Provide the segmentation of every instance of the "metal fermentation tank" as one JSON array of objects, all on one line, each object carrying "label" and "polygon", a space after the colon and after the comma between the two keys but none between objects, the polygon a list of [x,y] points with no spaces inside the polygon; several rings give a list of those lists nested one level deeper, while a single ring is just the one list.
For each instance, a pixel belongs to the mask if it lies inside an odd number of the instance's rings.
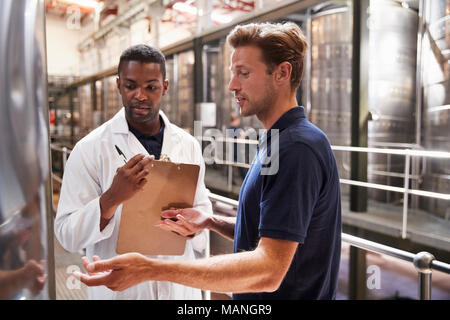
[{"label": "metal fermentation tank", "polygon": [[[369,31],[369,85],[368,89],[369,109],[372,119],[368,123],[368,147],[388,148],[396,145],[402,148],[415,143],[416,77],[418,14],[415,10],[404,6],[398,1],[379,0],[370,2]],[[393,176],[403,174],[405,157],[385,154],[369,154],[368,177],[369,182],[398,186],[403,186],[403,178]],[[403,194],[373,189],[368,194],[374,199],[399,204]]]},{"label": "metal fermentation tank", "polygon": [[50,209],[50,170],[48,135],[48,108],[47,104],[44,0],[1,0],[0,5],[0,78],[0,169],[0,299],[48,299],[49,279],[53,279],[53,270],[47,256],[53,256],[52,246],[53,242]]},{"label": "metal fermentation tank", "polygon": [[[351,142],[351,83],[352,47],[351,10],[347,7],[325,9],[313,14],[311,24],[311,60],[310,89],[311,97],[309,115],[310,120],[326,133],[332,145],[349,146]],[[335,152],[340,178],[350,179],[350,152]],[[342,192],[347,193],[349,188],[343,184]]]},{"label": "metal fermentation tank", "polygon": [[[425,1],[424,16],[427,28],[425,30],[422,45],[423,69],[423,91],[424,95],[423,106],[423,123],[424,127],[422,130],[425,150],[450,151],[450,68],[449,64],[450,56],[450,0],[434,0],[432,1]],[[423,186],[425,190],[443,193],[448,193],[450,189],[450,163],[447,158],[442,160],[434,159],[426,162]],[[448,201],[428,198],[421,198],[421,206],[430,212],[446,219],[450,218],[450,209],[448,205]]]},{"label": "metal fermentation tank", "polygon": [[166,77],[169,81],[169,85],[167,93],[163,98],[161,108],[169,119],[169,120],[189,133],[193,133],[194,121],[194,87],[193,83],[194,65],[194,53],[192,50],[188,50],[166,57]]},{"label": "metal fermentation tank", "polygon": [[[369,38],[369,110],[372,116],[368,124],[368,146],[385,147],[390,144],[409,143],[414,142],[415,78],[417,23],[417,13],[395,1],[370,1]],[[352,17],[351,8],[344,6],[326,6],[312,12],[311,23],[310,109],[309,114],[311,121],[320,127],[328,136],[332,145],[350,146],[351,142],[351,96],[352,80],[351,75],[352,53]],[[386,175],[388,171],[402,172],[404,160],[400,159],[388,158],[384,155],[368,154],[368,182],[394,185],[401,183]],[[341,178],[350,179],[350,152],[337,151],[336,154]],[[389,191],[369,190],[369,196],[373,199],[391,202]],[[343,194],[347,192],[348,188],[343,188]]]}]

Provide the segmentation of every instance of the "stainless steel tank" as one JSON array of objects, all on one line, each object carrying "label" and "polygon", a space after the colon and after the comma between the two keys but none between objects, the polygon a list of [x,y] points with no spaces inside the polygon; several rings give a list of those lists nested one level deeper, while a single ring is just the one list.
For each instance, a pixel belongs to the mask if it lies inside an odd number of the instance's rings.
[{"label": "stainless steel tank", "polygon": [[177,105],[177,119],[176,123],[182,128],[193,135],[194,113],[194,54],[193,49],[177,54],[177,94],[178,98]]},{"label": "stainless steel tank", "polygon": [[0,299],[48,299],[48,276],[49,271],[47,257],[48,231],[51,239],[52,230],[47,228],[48,218],[52,218],[49,211],[49,171],[48,114],[46,84],[45,27],[44,0],[1,0],[0,5],[0,114],[0,290]]},{"label": "stainless steel tank", "polygon": [[[347,7],[339,7],[322,10],[313,14],[311,22],[311,66],[310,87],[311,97],[309,115],[310,120],[326,133],[332,145],[351,146],[351,96],[352,36],[352,20],[351,9]],[[335,154],[341,178],[350,179],[350,152],[337,151]],[[343,186],[342,193],[348,193],[348,186]]]},{"label": "stainless steel tank", "polygon": [[[368,146],[382,147],[389,143],[414,143],[415,80],[417,21],[417,11],[403,7],[398,1],[370,1],[369,38],[369,107],[372,117],[368,125]],[[311,108],[309,112],[310,120],[321,128],[328,136],[332,145],[351,145],[351,96],[352,80],[351,75],[352,53],[352,15],[351,8],[344,6],[331,6],[312,13],[311,28],[311,41],[310,102]],[[404,160],[395,158],[371,154],[368,158],[368,182],[396,185],[402,181],[395,181],[382,172],[393,171],[402,172]],[[341,178],[350,178],[350,152],[335,151]],[[388,191],[369,190],[370,198],[390,202]],[[343,188],[342,193],[346,193],[348,188]]]},{"label": "stainless steel tank", "polygon": [[[373,118],[368,122],[368,146],[385,148],[392,144],[413,144],[415,140],[415,113],[417,40],[418,24],[418,13],[414,10],[404,6],[398,1],[377,0],[370,2],[369,35],[369,86],[368,90],[369,100],[369,110]],[[369,154],[368,178],[369,182],[398,186],[403,186],[403,177],[392,177],[390,173],[404,173],[405,157],[379,154]],[[368,195],[375,199],[388,202],[399,203],[402,198],[403,194],[371,189]]]},{"label": "stainless steel tank", "polygon": [[171,122],[175,122],[177,118],[177,95],[176,97],[177,92],[176,88],[177,84],[176,77],[175,78],[176,72],[176,65],[177,58],[176,54],[171,56],[166,56],[166,79],[168,79],[169,83],[167,94],[163,97],[161,109],[164,112]]},{"label": "stainless steel tank", "polygon": [[92,94],[92,88],[91,84],[86,84],[81,86],[77,89],[79,105],[79,125],[78,134],[75,141],[77,141],[86,135],[92,130],[94,129],[93,109]]},{"label": "stainless steel tank", "polygon": [[104,104],[105,108],[104,110],[105,116],[105,121],[110,120],[122,107],[122,102],[121,97],[117,88],[116,80],[118,76],[114,75],[103,79]]},{"label": "stainless steel tank", "polygon": [[[435,0],[433,1],[425,1],[424,14],[426,26],[422,43],[423,71],[423,91],[424,95],[423,106],[423,127],[424,147],[428,150],[450,151],[450,68],[449,64],[450,56],[450,0]],[[427,160],[423,186],[425,190],[443,193],[449,193],[450,187],[450,160]],[[448,201],[428,198],[421,198],[421,206],[434,214],[448,219],[450,215]]]},{"label": "stainless steel tank", "polygon": [[166,57],[166,77],[169,81],[168,93],[163,98],[162,109],[171,121],[188,132],[193,133],[194,121],[194,88],[193,84],[194,68],[194,54],[193,50],[189,50]]}]

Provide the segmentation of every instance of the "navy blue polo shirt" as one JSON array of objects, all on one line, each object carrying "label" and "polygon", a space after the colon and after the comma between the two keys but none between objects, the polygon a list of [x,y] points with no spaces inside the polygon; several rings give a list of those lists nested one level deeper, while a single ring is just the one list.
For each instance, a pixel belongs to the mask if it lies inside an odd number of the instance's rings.
[{"label": "navy blue polo shirt", "polygon": [[[296,107],[286,112],[270,129],[278,129],[279,151],[275,148],[273,131],[269,130],[260,140],[258,152],[241,187],[234,239],[234,252],[255,250],[260,238],[265,237],[293,241],[299,244],[288,271],[278,290],[271,293],[254,293],[234,294],[233,299],[334,299],[336,294],[341,248],[341,203],[339,177],[335,158],[326,135],[318,128],[306,119],[303,107]],[[272,164],[277,170],[263,173]]]},{"label": "navy blue polo shirt", "polygon": [[156,160],[159,160],[160,158],[162,148],[164,131],[164,126],[165,128],[164,122],[160,116],[160,121],[161,125],[160,130],[155,135],[145,134],[140,132],[134,128],[129,125],[129,129],[136,137],[141,143],[150,155],[154,155]]}]

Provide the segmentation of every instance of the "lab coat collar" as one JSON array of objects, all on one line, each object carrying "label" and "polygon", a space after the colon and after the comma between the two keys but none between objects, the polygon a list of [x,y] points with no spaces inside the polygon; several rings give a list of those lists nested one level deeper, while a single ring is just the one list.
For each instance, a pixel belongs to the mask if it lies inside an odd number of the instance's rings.
[{"label": "lab coat collar", "polygon": [[[112,118],[111,128],[113,133],[122,134],[128,135],[128,143],[133,153],[141,153],[148,154],[145,149],[134,135],[129,130],[128,124],[125,117],[125,110],[123,106],[120,111]],[[172,125],[167,117],[160,109],[159,113],[165,125],[163,143],[162,147],[161,154],[165,154],[170,157],[173,146],[181,142],[181,138],[179,134],[172,127]]]}]

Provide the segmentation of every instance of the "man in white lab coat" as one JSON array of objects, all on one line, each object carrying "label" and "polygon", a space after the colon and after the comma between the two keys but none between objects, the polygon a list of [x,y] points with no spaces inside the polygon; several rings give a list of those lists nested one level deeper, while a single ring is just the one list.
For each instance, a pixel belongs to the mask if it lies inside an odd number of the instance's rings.
[{"label": "man in white lab coat", "polygon": [[[125,50],[120,59],[117,83],[124,107],[111,119],[87,135],[76,144],[66,164],[54,228],[57,239],[66,250],[73,252],[86,248],[85,261],[111,258],[116,255],[116,246],[123,202],[133,196],[144,184],[153,182],[145,180],[149,171],[143,167],[154,159],[166,154],[173,162],[201,165],[194,202],[194,208],[208,214],[213,213],[204,182],[205,166],[199,144],[193,137],[170,122],[160,109],[162,97],[166,94],[169,82],[165,78],[165,58],[159,50],[145,45],[138,45]],[[201,290],[169,282],[146,281],[121,292],[115,292],[103,286],[88,288],[88,299],[201,299]],[[196,257],[194,251],[201,252],[206,248],[206,236],[204,232],[190,235],[183,256],[158,256],[159,259],[191,259]],[[129,159],[124,166],[124,158]],[[119,156],[118,150],[124,154]]]}]

